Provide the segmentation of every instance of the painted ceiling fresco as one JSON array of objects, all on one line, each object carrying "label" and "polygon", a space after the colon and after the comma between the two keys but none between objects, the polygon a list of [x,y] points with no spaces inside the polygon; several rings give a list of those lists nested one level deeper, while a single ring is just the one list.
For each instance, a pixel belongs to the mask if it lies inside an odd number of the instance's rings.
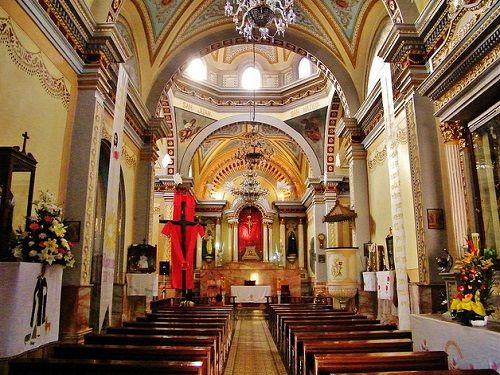
[{"label": "painted ceiling fresco", "polygon": [[[314,0],[315,7],[311,8],[311,0],[296,0],[297,23],[293,26],[308,32],[330,47],[335,51],[335,47],[330,33],[326,31],[324,26],[317,20],[315,14],[318,10],[328,18],[330,22],[334,24],[334,29],[342,33],[341,39],[346,40],[349,45],[354,45],[360,16],[373,2],[364,0]],[[152,34],[150,36],[156,49],[159,39],[163,39],[173,27],[176,21],[190,6],[193,2],[185,0],[132,0],[140,8],[146,7],[149,24],[148,28]],[[229,18],[224,15],[224,8],[225,0],[207,0],[202,2],[194,12],[191,8],[189,11],[193,12],[186,23],[182,27],[173,45],[176,46],[199,32],[228,22]]]}]

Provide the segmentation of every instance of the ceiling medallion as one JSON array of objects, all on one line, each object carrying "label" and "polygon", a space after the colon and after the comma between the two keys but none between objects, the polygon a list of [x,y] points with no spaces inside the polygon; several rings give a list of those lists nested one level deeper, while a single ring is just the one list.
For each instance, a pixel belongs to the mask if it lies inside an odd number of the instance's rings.
[{"label": "ceiling medallion", "polygon": [[249,169],[244,172],[244,179],[242,183],[237,187],[231,188],[231,193],[236,197],[240,197],[246,202],[255,202],[268,194],[268,189],[262,188],[256,178],[257,174],[255,170]]},{"label": "ceiling medallion", "polygon": [[236,26],[236,30],[248,40],[259,41],[273,41],[276,35],[283,36],[286,28],[295,21],[296,15],[293,9],[293,0],[227,0],[225,6],[225,16],[233,16],[233,21]]}]

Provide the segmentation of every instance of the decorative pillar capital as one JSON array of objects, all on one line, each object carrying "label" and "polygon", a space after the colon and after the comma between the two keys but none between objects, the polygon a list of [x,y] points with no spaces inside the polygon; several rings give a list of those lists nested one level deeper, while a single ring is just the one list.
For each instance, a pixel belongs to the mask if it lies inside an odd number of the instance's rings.
[{"label": "decorative pillar capital", "polygon": [[460,121],[445,121],[440,123],[440,128],[443,138],[444,143],[458,143],[461,148],[465,148],[467,144],[466,143],[466,137],[465,139],[466,130],[464,126],[462,125]]}]

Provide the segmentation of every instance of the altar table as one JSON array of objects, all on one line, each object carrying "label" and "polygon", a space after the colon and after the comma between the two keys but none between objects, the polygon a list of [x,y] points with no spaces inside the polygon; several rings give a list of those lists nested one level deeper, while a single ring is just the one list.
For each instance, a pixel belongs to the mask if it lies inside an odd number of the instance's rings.
[{"label": "altar table", "polygon": [[231,295],[235,297],[235,303],[266,303],[267,301],[266,296],[271,296],[271,286],[267,285],[259,285],[255,286],[231,286]]},{"label": "altar table", "polygon": [[443,317],[442,315],[435,314],[431,315],[411,315],[411,327],[414,351],[444,351],[448,352],[449,369],[494,369],[500,372],[500,324],[495,322],[488,322],[487,326],[483,327],[472,327],[464,326],[456,322]]}]

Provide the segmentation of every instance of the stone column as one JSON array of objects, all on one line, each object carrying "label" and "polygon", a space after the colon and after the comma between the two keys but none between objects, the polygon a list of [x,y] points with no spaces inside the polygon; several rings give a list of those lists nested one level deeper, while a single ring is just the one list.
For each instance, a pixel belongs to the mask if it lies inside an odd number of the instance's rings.
[{"label": "stone column", "polygon": [[344,118],[345,127],[351,141],[347,149],[347,157],[349,164],[350,199],[352,207],[357,214],[354,225],[352,229],[352,246],[362,247],[364,243],[369,242],[370,238],[369,215],[367,163],[367,152],[361,143],[362,137],[362,133],[355,119],[351,118]]},{"label": "stone column", "polygon": [[298,228],[297,230],[298,234],[297,238],[298,242],[298,260],[299,268],[302,269],[304,268],[304,230],[303,219],[299,217],[298,222]]},{"label": "stone column", "polygon": [[446,156],[446,160],[450,192],[451,214],[453,230],[453,237],[455,244],[455,260],[461,259],[464,255],[464,250],[465,238],[467,238],[467,232],[468,224],[465,183],[466,179],[461,163],[461,149],[465,147],[465,141],[463,133],[463,128],[459,122],[451,121],[441,123],[440,126],[445,144],[444,148]]},{"label": "stone column", "polygon": [[272,222],[268,224],[268,240],[269,246],[268,251],[269,249],[268,258],[271,262],[272,261],[273,253],[274,255],[273,242],[273,227]]},{"label": "stone column", "polygon": [[281,260],[280,265],[285,266],[286,266],[286,250],[285,246],[286,242],[286,232],[285,221],[283,218],[280,220],[279,235],[279,251],[281,256]]},{"label": "stone column", "polygon": [[228,238],[227,245],[228,243],[228,248],[227,250],[230,255],[230,259],[233,261],[234,261],[233,256],[233,238],[232,240],[233,232],[233,225],[228,219]]},{"label": "stone column", "polygon": [[68,179],[65,212],[66,219],[81,222],[81,239],[72,250],[76,259],[74,268],[66,269],[63,275],[63,283],[61,305],[61,320],[60,329],[61,338],[66,341],[78,341],[87,333],[91,331],[89,324],[91,292],[92,287],[90,283],[93,247],[97,181],[105,96],[110,89],[108,82],[110,78],[106,70],[98,63],[85,65],[84,71],[78,78],[78,99],[72,136],[69,169],[79,173],[69,173]]},{"label": "stone column", "polygon": [[153,216],[152,214],[154,206],[154,164],[158,157],[155,147],[156,140],[162,137],[166,136],[167,124],[163,118],[154,118],[150,120],[149,127],[150,133],[148,137],[151,141],[144,144],[140,152],[140,159],[137,170],[137,181],[136,185],[134,214],[135,216],[133,239],[133,243],[142,243],[144,239],[148,243],[153,243],[152,232],[153,234]]},{"label": "stone column", "polygon": [[232,226],[232,246],[233,262],[238,262],[238,219],[233,219],[229,222]]},{"label": "stone column", "polygon": [[262,224],[263,228],[263,260],[264,262],[268,262],[268,250],[269,246],[268,237],[268,225],[264,220]]}]

